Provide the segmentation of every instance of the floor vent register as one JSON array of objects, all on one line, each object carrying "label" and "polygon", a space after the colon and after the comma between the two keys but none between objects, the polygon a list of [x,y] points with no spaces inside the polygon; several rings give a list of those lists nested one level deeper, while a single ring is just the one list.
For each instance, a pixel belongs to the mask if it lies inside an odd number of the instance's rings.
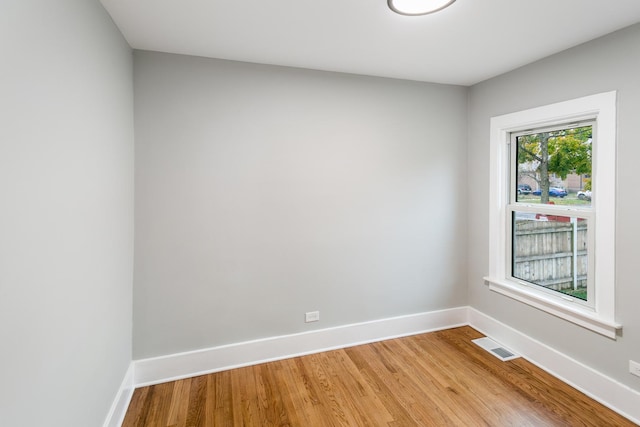
[{"label": "floor vent register", "polygon": [[484,349],[496,357],[503,361],[508,361],[520,357],[519,355],[504,347],[487,337],[472,340],[472,342]]}]

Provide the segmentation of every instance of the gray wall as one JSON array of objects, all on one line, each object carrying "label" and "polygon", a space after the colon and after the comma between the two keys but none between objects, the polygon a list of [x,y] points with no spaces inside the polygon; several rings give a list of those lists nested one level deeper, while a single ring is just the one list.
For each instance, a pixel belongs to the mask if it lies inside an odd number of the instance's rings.
[{"label": "gray wall", "polygon": [[[466,305],[466,88],[136,51],[135,58],[136,170],[136,237],[134,303],[134,358],[141,358],[394,316]],[[321,321],[305,325],[304,311],[320,310]]]},{"label": "gray wall", "polygon": [[0,49],[2,53],[0,74],[0,426],[102,426],[131,360],[131,313],[133,237],[133,124],[132,53],[98,1],[74,0],[3,0],[0,4]]},{"label": "gray wall", "polygon": [[[640,287],[638,283],[638,244],[640,240],[638,183],[640,95],[640,24],[556,55],[472,87],[469,93],[468,159],[469,163],[468,280],[470,305],[491,316],[636,389],[640,389],[640,379],[628,374],[628,359],[640,360]],[[618,90],[618,138],[616,262],[616,298],[617,318],[624,325],[623,336],[614,341],[490,291],[483,283],[482,277],[488,274],[488,203],[487,190],[489,183],[489,119],[493,116],[610,90]]]}]

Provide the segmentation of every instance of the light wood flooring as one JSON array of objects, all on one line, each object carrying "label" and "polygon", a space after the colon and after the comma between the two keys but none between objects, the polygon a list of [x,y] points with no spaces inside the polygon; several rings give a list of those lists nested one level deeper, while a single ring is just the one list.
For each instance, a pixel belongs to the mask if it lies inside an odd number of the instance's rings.
[{"label": "light wood flooring", "polygon": [[247,367],[136,389],[124,422],[123,427],[159,426],[186,427],[198,426],[429,426],[630,426],[634,424],[521,358],[504,363],[470,341],[483,335],[469,327],[461,327]]}]

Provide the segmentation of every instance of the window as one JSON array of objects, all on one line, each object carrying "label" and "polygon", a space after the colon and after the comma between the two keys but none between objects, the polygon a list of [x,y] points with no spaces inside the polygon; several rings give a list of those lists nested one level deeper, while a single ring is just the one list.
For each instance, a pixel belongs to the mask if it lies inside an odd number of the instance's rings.
[{"label": "window", "polygon": [[616,93],[610,92],[491,118],[490,271],[485,279],[490,289],[612,338],[621,327],[615,320],[615,147],[616,125],[615,111]]},{"label": "window", "polygon": [[[594,139],[595,120],[511,133],[510,143],[509,164],[511,178],[507,209],[510,222],[508,226],[508,251],[511,270],[508,277],[529,285],[536,285],[544,292],[562,294],[567,301],[573,301],[594,308],[593,275],[594,258],[592,249],[593,227],[588,227],[593,218],[589,177],[592,171],[592,148],[595,144]],[[571,173],[577,177],[569,182],[568,178]]]}]

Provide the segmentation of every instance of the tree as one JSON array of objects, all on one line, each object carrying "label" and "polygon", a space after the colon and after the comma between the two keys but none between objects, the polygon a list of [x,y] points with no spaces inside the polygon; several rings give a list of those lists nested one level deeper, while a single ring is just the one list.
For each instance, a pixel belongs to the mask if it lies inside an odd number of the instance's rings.
[{"label": "tree", "polygon": [[592,143],[592,126],[584,127],[574,128],[524,135],[517,138],[517,160],[519,173],[528,174],[538,181],[541,191],[541,203],[549,203],[550,174],[554,173],[564,180],[569,173],[584,174],[591,174]]}]

